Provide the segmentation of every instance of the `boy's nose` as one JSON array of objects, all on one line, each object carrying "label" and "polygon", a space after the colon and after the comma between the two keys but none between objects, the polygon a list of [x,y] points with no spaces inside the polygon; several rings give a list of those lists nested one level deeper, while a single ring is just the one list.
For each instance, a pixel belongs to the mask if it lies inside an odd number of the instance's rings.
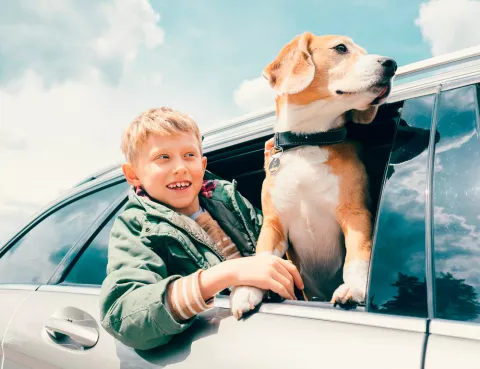
[{"label": "boy's nose", "polygon": [[187,171],[186,167],[183,165],[178,165],[174,170],[174,174],[185,174]]}]

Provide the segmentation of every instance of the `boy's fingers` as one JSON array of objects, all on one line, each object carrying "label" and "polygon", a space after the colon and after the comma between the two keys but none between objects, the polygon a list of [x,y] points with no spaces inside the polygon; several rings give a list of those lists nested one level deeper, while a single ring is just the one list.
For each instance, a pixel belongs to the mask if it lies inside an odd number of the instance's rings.
[{"label": "boy's fingers", "polygon": [[[293,281],[291,275],[289,275],[288,271],[281,267],[279,268],[278,268],[276,273],[274,273],[273,278],[277,281],[282,284],[282,285],[287,291],[291,297],[291,299],[295,297]],[[280,270],[283,269],[283,271]]]},{"label": "boy's fingers", "polygon": [[268,288],[282,297],[286,299],[293,299],[293,298],[288,292],[286,288],[279,282],[273,279],[272,279],[270,284],[270,288]]},{"label": "boy's fingers", "polygon": [[292,262],[285,260],[281,259],[282,263],[282,264],[286,269],[292,276],[295,284],[299,289],[303,290],[304,286],[304,284],[301,276],[297,268]]}]

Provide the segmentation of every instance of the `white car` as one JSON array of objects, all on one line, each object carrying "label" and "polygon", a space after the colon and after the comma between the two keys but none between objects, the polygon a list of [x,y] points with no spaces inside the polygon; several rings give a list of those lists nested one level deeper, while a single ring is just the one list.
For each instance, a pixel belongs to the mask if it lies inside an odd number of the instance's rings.
[{"label": "white car", "polygon": [[[289,368],[377,368],[424,369],[480,368],[480,126],[479,109],[480,51],[478,47],[412,64],[399,69],[391,95],[371,125],[349,125],[349,135],[361,141],[365,147],[364,161],[368,171],[375,219],[374,244],[366,306],[345,310],[322,301],[302,301],[264,302],[259,310],[238,322],[230,315],[228,298],[217,297],[214,308],[200,315],[192,327],[165,346],[143,352],[126,347],[103,330],[99,323],[99,288],[106,274],[108,236],[114,217],[124,207],[128,187],[118,166],[91,177],[46,208],[0,249],[0,369],[107,368]],[[245,118],[205,134],[204,146],[210,171],[224,178],[237,181],[239,190],[256,206],[260,208],[260,189],[264,177],[263,162],[264,141],[271,137],[275,114],[272,110]]]}]

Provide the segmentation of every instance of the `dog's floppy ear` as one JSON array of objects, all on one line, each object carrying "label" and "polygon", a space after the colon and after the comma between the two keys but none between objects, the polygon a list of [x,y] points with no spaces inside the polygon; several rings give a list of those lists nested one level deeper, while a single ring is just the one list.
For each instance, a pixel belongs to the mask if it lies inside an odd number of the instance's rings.
[{"label": "dog's floppy ear", "polygon": [[348,113],[347,120],[351,121],[355,123],[366,124],[371,123],[374,119],[376,115],[378,110],[378,106],[371,106],[365,110],[357,110],[353,109]]},{"label": "dog's floppy ear", "polygon": [[267,66],[264,70],[263,75],[268,81],[273,89],[279,94],[294,94],[302,91],[310,85],[314,77],[315,71],[315,66],[313,62],[311,54],[309,50],[310,43],[314,36],[312,33],[307,32],[296,37],[282,49],[274,61]]}]

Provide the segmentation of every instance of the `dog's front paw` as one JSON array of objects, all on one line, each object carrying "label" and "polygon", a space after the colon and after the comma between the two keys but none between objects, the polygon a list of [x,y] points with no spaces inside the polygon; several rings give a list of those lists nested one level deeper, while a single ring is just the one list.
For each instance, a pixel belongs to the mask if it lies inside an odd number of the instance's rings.
[{"label": "dog's front paw", "polygon": [[353,287],[345,283],[339,286],[335,291],[332,298],[331,303],[335,304],[342,304],[353,303],[360,304],[364,303],[365,297],[365,290],[358,288]]},{"label": "dog's front paw", "polygon": [[344,266],[343,275],[344,283],[337,288],[333,294],[331,302],[334,304],[338,303],[341,304],[354,303],[359,304],[363,304],[365,300],[365,293],[367,285],[367,279],[369,267],[369,260],[353,260]]},{"label": "dog's front paw", "polygon": [[234,316],[238,320],[242,317],[244,313],[254,309],[263,299],[264,291],[255,287],[245,286],[242,286],[234,288],[230,296],[230,305],[231,311]]}]

